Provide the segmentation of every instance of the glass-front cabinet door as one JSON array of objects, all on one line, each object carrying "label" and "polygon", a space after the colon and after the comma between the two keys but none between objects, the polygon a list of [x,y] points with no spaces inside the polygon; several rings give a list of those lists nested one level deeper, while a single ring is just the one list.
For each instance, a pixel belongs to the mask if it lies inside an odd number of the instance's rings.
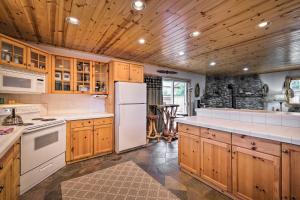
[{"label": "glass-front cabinet door", "polygon": [[0,38],[1,58],[1,63],[10,65],[23,68],[26,68],[26,46],[23,45],[13,41],[5,39],[6,38]]},{"label": "glass-front cabinet door", "polygon": [[57,56],[53,56],[52,61],[53,61],[52,72],[52,92],[55,93],[73,93],[73,59],[71,58]]},{"label": "glass-front cabinet door", "polygon": [[32,48],[28,48],[28,53],[27,51],[28,59],[27,57],[28,62],[27,67],[32,70],[34,71],[41,72],[47,72],[48,70],[48,54],[38,50]]},{"label": "glass-front cabinet door", "polygon": [[75,62],[75,69],[74,78],[75,76],[74,85],[75,93],[90,93],[91,91],[91,61],[76,59]]},{"label": "glass-front cabinet door", "polygon": [[95,94],[108,94],[108,69],[109,71],[108,65],[107,63],[95,62],[93,64],[93,74],[92,89],[92,93]]}]

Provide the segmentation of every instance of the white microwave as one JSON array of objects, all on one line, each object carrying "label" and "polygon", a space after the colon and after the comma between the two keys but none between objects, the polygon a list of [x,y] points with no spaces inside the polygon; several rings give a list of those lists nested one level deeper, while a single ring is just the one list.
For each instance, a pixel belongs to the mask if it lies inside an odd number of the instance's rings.
[{"label": "white microwave", "polygon": [[19,93],[38,94],[45,93],[46,91],[46,76],[43,74],[39,74],[31,72],[22,71],[0,67],[0,93]]}]

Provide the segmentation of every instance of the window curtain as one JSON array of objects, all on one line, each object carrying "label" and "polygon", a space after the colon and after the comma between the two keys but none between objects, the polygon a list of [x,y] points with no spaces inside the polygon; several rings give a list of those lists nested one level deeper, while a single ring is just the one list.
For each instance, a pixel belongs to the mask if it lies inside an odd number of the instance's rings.
[{"label": "window curtain", "polygon": [[[163,103],[162,84],[162,77],[149,75],[145,75],[144,81],[147,85],[147,113],[150,114],[152,113],[153,114],[159,115],[158,111],[156,109],[152,109],[150,108],[154,108],[150,106],[152,105],[162,105]],[[160,133],[162,129],[162,121],[161,117],[160,117],[157,123],[157,129]]]}]

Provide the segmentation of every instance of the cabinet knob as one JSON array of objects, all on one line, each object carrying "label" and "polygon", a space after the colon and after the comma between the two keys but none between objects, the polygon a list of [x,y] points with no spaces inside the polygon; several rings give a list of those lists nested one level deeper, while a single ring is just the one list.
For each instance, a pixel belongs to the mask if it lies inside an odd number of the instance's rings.
[{"label": "cabinet knob", "polygon": [[288,153],[290,152],[286,149],[285,149],[283,150],[282,151],[282,152],[287,154]]},{"label": "cabinet knob", "polygon": [[256,143],[255,142],[251,142],[251,145],[256,145]]},{"label": "cabinet knob", "polygon": [[296,197],[292,196],[291,198],[292,200],[296,200]]},{"label": "cabinet knob", "polygon": [[217,134],[212,134],[213,137],[217,136],[215,135]]},{"label": "cabinet knob", "polygon": [[250,149],[255,150],[257,149],[257,147],[253,147]]},{"label": "cabinet knob", "polygon": [[87,139],[87,136],[83,137],[86,139]]},{"label": "cabinet knob", "polygon": [[241,138],[245,138],[245,135],[241,135]]},{"label": "cabinet knob", "polygon": [[2,163],[0,166],[0,170],[2,170],[4,168]]}]

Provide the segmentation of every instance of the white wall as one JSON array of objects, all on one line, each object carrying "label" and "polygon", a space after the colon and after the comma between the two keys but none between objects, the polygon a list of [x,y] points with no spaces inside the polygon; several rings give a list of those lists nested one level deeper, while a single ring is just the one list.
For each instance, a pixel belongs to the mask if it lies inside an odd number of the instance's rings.
[{"label": "white wall", "polygon": [[[286,77],[288,76],[293,77],[300,77],[300,70],[296,70],[292,71],[288,71],[271,73],[261,74],[259,75],[262,82],[268,85],[269,87],[269,95],[276,94],[278,94],[282,92],[283,85]],[[267,110],[272,110],[273,106],[277,110],[280,106],[278,102],[271,102],[266,105]],[[289,107],[288,106],[287,104],[284,104],[283,109],[285,111],[287,111]]]},{"label": "white wall", "polygon": [[[192,96],[193,100],[199,99],[204,94],[206,77],[205,75],[198,74],[190,72],[182,71],[168,68],[156,66],[155,65],[145,64],[144,67],[145,65],[144,73],[147,74],[157,75],[170,78],[176,78],[190,80],[191,82],[191,87],[193,88],[192,92],[193,90]],[[197,98],[195,98],[194,90],[196,83],[199,83],[200,87],[200,97]],[[175,71],[178,73],[176,74],[171,75],[169,74],[161,74],[156,71],[159,70],[168,70]]]}]

